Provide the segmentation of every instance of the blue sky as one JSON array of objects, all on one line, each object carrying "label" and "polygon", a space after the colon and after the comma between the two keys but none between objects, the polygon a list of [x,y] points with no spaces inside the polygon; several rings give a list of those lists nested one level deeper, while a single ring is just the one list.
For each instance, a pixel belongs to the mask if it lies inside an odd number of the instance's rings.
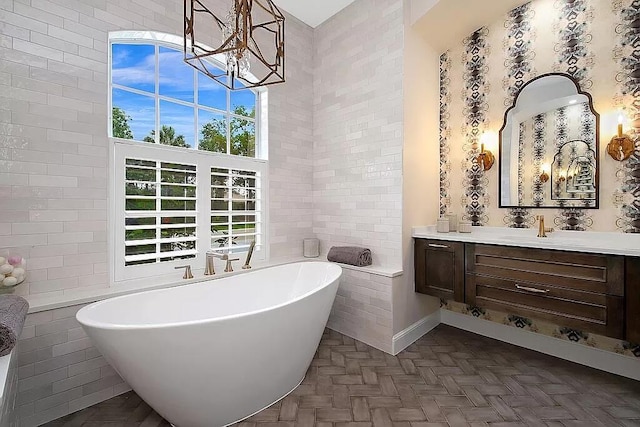
[{"label": "blue sky", "polygon": [[[155,104],[153,96],[155,89],[155,45],[113,44],[112,49],[112,83],[146,92],[151,96],[142,95],[114,88],[112,94],[113,106],[121,108],[131,117],[130,126],[136,140],[142,140],[155,128]],[[159,51],[159,94],[188,102],[194,102],[194,69],[183,62],[183,52],[160,46]],[[183,135],[190,146],[197,145],[194,124],[194,108],[172,102],[160,100],[160,125],[174,126],[178,135]],[[226,110],[226,88],[205,76],[198,73],[198,96],[200,105]],[[249,111],[255,106],[255,94],[248,90],[231,92],[231,109],[240,104],[246,106]],[[199,109],[198,114],[200,127],[210,119],[224,117],[208,111]]]}]

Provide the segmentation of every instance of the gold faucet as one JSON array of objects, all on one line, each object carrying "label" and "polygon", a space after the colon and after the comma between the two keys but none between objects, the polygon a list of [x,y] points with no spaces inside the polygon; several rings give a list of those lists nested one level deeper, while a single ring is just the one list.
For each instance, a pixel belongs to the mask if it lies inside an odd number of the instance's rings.
[{"label": "gold faucet", "polygon": [[251,243],[246,256],[245,263],[242,267],[242,269],[251,269],[250,262],[256,243],[256,240],[253,240]]},{"label": "gold faucet", "polygon": [[544,215],[539,215],[535,217],[537,218],[535,219],[539,221],[539,227],[537,237],[542,238],[548,237],[547,236],[546,232],[552,232],[555,230],[552,228],[546,228],[545,226],[544,219]]},{"label": "gold faucet", "polygon": [[215,275],[215,271],[214,260],[213,262],[214,257],[212,253],[208,251],[205,256],[206,256],[205,269],[204,275]]},{"label": "gold faucet", "polygon": [[220,259],[226,261],[226,266],[224,270],[224,272],[232,272],[233,270],[232,265],[232,261],[237,261],[240,259],[238,258],[229,258],[229,255],[226,253],[222,253],[215,251],[211,251],[207,253],[212,257]]},{"label": "gold faucet", "polygon": [[191,265],[185,265],[183,266],[178,266],[174,268],[177,269],[183,269],[184,267],[185,271],[183,277],[183,279],[192,279],[193,277],[191,269]]}]

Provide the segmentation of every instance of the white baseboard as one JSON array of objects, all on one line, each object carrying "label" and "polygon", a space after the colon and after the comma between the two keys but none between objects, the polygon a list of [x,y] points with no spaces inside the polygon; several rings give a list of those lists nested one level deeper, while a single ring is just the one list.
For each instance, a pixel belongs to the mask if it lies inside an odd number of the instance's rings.
[{"label": "white baseboard", "polygon": [[441,310],[437,310],[430,315],[423,318],[417,322],[411,325],[402,331],[394,335],[392,339],[392,354],[396,355],[427,333],[440,324],[440,314]]},{"label": "white baseboard", "polygon": [[589,347],[548,336],[477,318],[447,310],[440,310],[440,319],[441,323],[522,347],[543,353],[608,372],[636,380],[640,380],[640,359],[636,359],[600,349]]}]

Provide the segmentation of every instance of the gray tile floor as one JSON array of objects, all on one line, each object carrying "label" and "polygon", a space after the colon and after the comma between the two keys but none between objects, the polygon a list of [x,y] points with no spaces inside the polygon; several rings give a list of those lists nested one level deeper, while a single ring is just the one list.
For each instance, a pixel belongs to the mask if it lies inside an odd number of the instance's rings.
[{"label": "gray tile floor", "polygon": [[[391,356],[331,330],[326,330],[316,355],[304,381],[292,394],[239,425],[243,427],[307,426],[330,427],[374,427],[543,426],[640,426],[640,383],[446,326],[441,325],[396,356]],[[45,425],[49,427],[153,427],[169,425],[134,393],[130,392]]]}]

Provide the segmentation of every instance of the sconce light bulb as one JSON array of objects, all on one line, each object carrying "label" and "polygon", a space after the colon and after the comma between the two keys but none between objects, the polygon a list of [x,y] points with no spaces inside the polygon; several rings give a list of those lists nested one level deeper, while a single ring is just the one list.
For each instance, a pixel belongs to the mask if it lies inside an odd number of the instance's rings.
[{"label": "sconce light bulb", "polygon": [[622,112],[621,111],[618,115],[617,133],[617,137],[620,138],[623,136],[623,129],[624,117]]},{"label": "sconce light bulb", "polygon": [[496,132],[490,131],[485,131],[480,138],[481,145],[484,152],[486,146],[486,150],[491,151],[495,150],[498,144],[498,136]]},{"label": "sconce light bulb", "polygon": [[547,175],[550,171],[550,167],[549,163],[543,163],[541,169],[543,173],[547,173]]}]

